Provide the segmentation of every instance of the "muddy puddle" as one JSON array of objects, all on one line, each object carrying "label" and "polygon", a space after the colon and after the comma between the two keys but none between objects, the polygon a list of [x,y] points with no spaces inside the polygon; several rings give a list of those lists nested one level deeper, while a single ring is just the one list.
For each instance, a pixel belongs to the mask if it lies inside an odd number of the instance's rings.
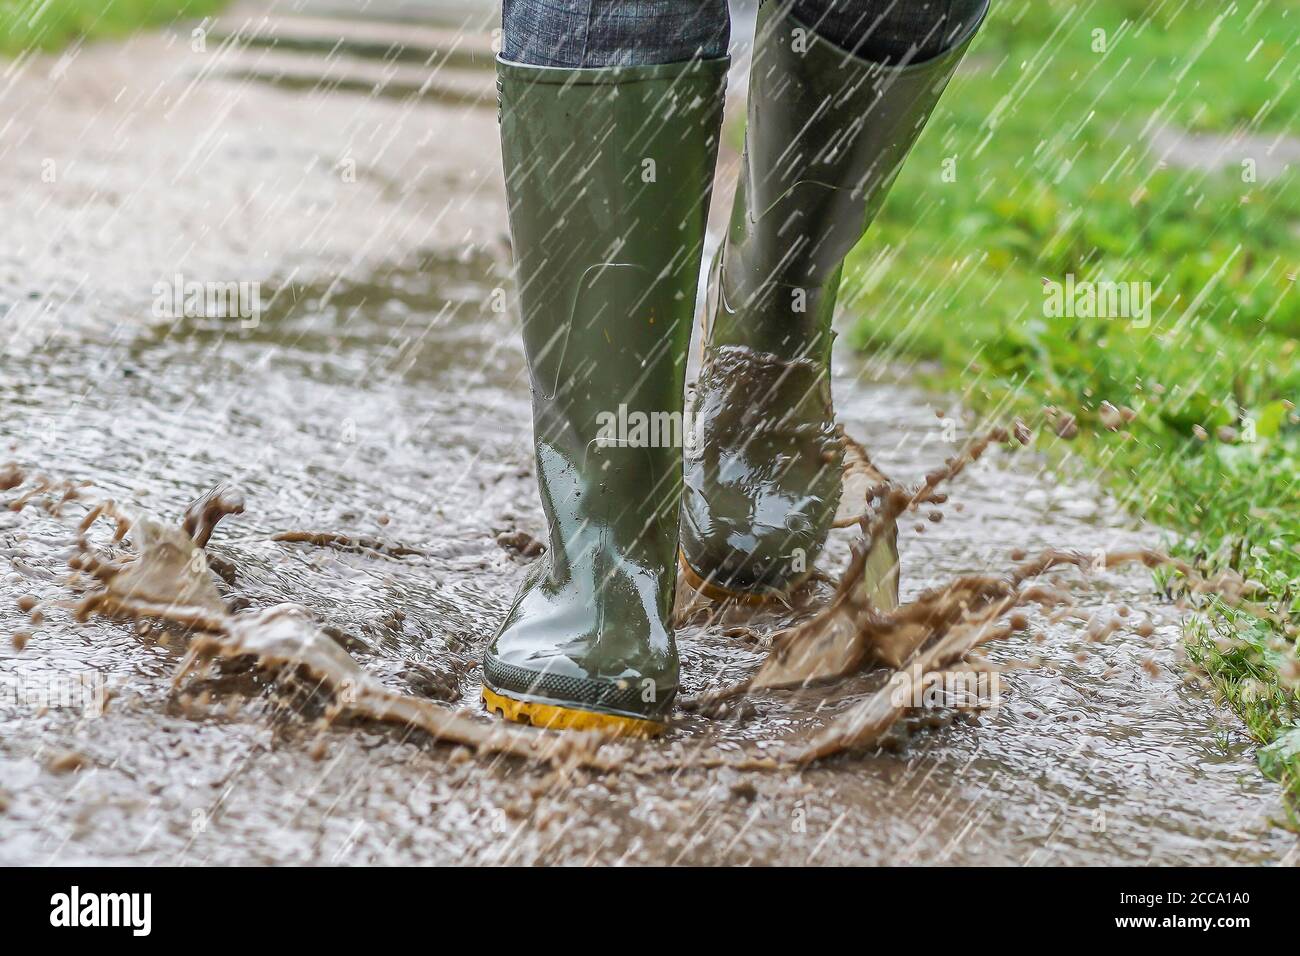
[{"label": "muddy puddle", "polygon": [[[663,863],[684,862],[1117,864],[1294,862],[1295,837],[1269,823],[1279,811],[1276,789],[1255,770],[1251,742],[1180,664],[1178,618],[1141,567],[1064,575],[1080,602],[1073,616],[1045,617],[983,651],[992,662],[1039,662],[999,673],[999,706],[972,717],[932,709],[877,747],[801,765],[746,770],[789,738],[808,739],[878,691],[885,675],[866,672],[818,693],[764,690],[715,715],[684,711],[666,739],[638,748],[627,763],[676,762],[655,772],[609,771],[519,756],[478,706],[478,656],[528,566],[528,540],[542,535],[532,471],[526,380],[513,316],[493,309],[494,290],[506,287],[506,254],[482,212],[501,213],[491,141],[484,142],[474,176],[414,172],[415,186],[330,205],[330,192],[354,184],[318,182],[334,230],[327,244],[294,249],[293,269],[267,275],[278,294],[252,329],[212,318],[159,322],[150,312],[151,269],[170,276],[166,255],[137,257],[138,284],[101,265],[106,294],[90,303],[73,293],[49,304],[42,322],[66,318],[77,334],[48,345],[29,337],[0,357],[0,462],[16,461],[27,483],[0,494],[9,501],[41,474],[87,483],[85,494],[112,498],[125,514],[155,516],[159,535],[179,535],[186,506],[225,481],[243,503],[213,531],[201,577],[236,618],[293,632],[303,621],[359,667],[359,693],[420,698],[465,722],[463,743],[433,743],[427,733],[350,716],[305,674],[291,681],[243,661],[207,664],[186,659],[197,641],[170,630],[74,614],[80,594],[64,583],[76,542],[77,501],[58,519],[35,507],[0,516],[0,863]],[[1013,553],[1065,546],[1090,554],[1159,545],[1160,534],[1125,520],[1093,485],[1048,472],[1034,450],[994,447],[952,483],[940,522],[913,515],[899,526],[904,601],[964,574],[1007,570]],[[841,420],[888,476],[913,485],[978,431],[951,403],[900,383],[900,374],[841,353],[834,383]],[[776,612],[740,623],[697,617],[679,630],[685,695],[698,696],[753,676],[769,653],[766,645],[795,615]],[[249,183],[289,162],[284,149],[335,156],[374,115],[415,136],[459,120],[455,109],[342,100],[340,132],[308,119],[279,146],[246,153]],[[349,229],[370,230],[404,199],[406,258],[336,282],[337,252]],[[287,115],[302,95],[244,84],[193,93],[233,101],[227,133],[258,139],[261,110]],[[477,243],[424,241],[460,190],[472,194]],[[1092,639],[1117,604],[1154,626]],[[74,249],[67,263],[41,261],[71,287],[97,252]],[[832,576],[848,562],[853,530],[837,532],[825,564]],[[97,549],[112,549],[109,518],[90,529]],[[292,230],[292,221],[260,240],[272,252]],[[146,224],[149,210],[128,204],[119,216]],[[187,603],[214,611],[197,591]],[[6,297],[27,293],[7,280]]]},{"label": "muddy puddle", "polygon": [[[1070,579],[1084,594],[1077,618],[1034,625],[987,651],[992,661],[1040,658],[1044,666],[1000,673],[1000,706],[971,719],[936,710],[881,750],[775,771],[691,768],[652,774],[567,770],[429,741],[427,735],[340,716],[327,726],[331,696],[241,665],[221,665],[172,684],[190,643],[175,633],[92,618],[75,623],[61,579],[74,543],[64,522],[27,509],[0,516],[0,628],[28,635],[23,650],[3,648],[3,673],[12,686],[59,686],[48,675],[101,679],[110,697],[104,713],[6,700],[0,763],[7,807],[0,823],[6,862],[489,861],[1145,862],[1277,860],[1292,852],[1292,838],[1267,824],[1277,796],[1254,768],[1248,741],[1179,665],[1177,624],[1167,607],[1154,614],[1155,632],[1090,640],[1088,615],[1127,603],[1135,619],[1154,603],[1150,575],[1140,568]],[[364,286],[320,306],[306,289],[299,312],[272,318],[256,333],[220,336],[204,329],[136,338],[75,409],[58,404],[107,353],[95,346],[5,361],[6,455],[37,471],[87,480],[129,509],[157,514],[178,530],[185,505],[222,479],[237,483],[245,508],[218,526],[208,547],[229,605],[247,614],[292,601],[382,687],[455,709],[490,732],[477,704],[476,657],[528,564],[516,545],[541,532],[528,459],[528,407],[509,318],[478,313],[430,330],[412,355],[392,349],[408,316],[382,288]],[[1088,552],[1152,545],[1155,533],[1128,527],[1092,487],[1041,474],[1033,454],[996,448],[954,482],[943,522],[900,527],[904,600],[962,573],[1007,568],[1011,551],[1066,545]],[[823,693],[756,692],[723,717],[686,713],[657,751],[674,757],[761,755],[780,738],[814,733],[880,688],[880,675],[864,674]],[[899,384],[863,384],[863,367],[848,362],[836,380],[842,418],[892,476],[917,481],[960,440],[934,399]],[[763,645],[790,615],[689,625],[679,632],[687,694],[699,694],[750,676],[768,654]],[[435,263],[407,281],[409,310],[434,315],[495,263]],[[847,562],[851,532],[839,532],[828,566]],[[41,601],[38,624],[20,605]],[[339,537],[288,534],[309,528]]]}]

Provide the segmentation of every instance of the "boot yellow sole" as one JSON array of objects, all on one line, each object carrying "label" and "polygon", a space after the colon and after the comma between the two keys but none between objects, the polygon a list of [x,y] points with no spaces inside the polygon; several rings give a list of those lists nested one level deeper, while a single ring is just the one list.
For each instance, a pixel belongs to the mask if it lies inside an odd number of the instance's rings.
[{"label": "boot yellow sole", "polygon": [[679,548],[679,564],[686,582],[695,591],[714,601],[730,601],[750,605],[764,605],[785,603],[785,598],[806,581],[809,575],[805,574],[791,583],[785,591],[756,592],[752,591],[735,591],[707,580],[700,576],[689,563],[684,553]]},{"label": "boot yellow sole", "polygon": [[551,704],[519,700],[501,695],[483,686],[481,690],[482,700],[487,710],[509,721],[546,729],[592,731],[609,736],[652,737],[666,730],[666,724],[653,721],[572,708]]}]

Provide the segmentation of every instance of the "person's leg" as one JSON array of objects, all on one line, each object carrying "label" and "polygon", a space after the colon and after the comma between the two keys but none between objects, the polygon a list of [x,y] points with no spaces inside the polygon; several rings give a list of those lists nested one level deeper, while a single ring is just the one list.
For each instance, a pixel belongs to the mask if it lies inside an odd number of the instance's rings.
[{"label": "person's leg", "polygon": [[[725,0],[574,3],[567,0],[510,0],[506,5],[505,51],[498,64],[502,150],[526,359],[532,384],[537,477],[548,528],[547,553],[536,562],[483,658],[484,702],[503,717],[542,725],[649,733],[664,725],[677,691],[678,661],[670,620],[674,598],[681,477],[684,376],[721,115],[727,63],[725,50]],[[670,32],[664,19],[666,9],[682,15]],[[711,6],[715,17],[691,16]]]},{"label": "person's leg", "polygon": [[984,14],[987,0],[793,0],[790,11],[795,19],[813,29],[821,37],[862,59],[892,65],[920,62],[936,57],[973,32]]},{"label": "person's leg", "polygon": [[750,85],[745,155],[727,239],[714,262],[710,283],[705,355],[692,414],[702,429],[702,454],[687,463],[681,541],[686,577],[706,594],[749,598],[789,590],[810,573],[824,543],[840,497],[843,442],[836,429],[830,391],[831,322],[844,258],[868,227],[987,9],[987,0],[895,4],[892,0],[796,0],[796,4],[769,2],[760,6]]},{"label": "person's leg", "polygon": [[502,57],[508,61],[538,66],[594,68],[672,63],[696,59],[715,59],[727,55],[730,21],[725,0],[504,0]]}]

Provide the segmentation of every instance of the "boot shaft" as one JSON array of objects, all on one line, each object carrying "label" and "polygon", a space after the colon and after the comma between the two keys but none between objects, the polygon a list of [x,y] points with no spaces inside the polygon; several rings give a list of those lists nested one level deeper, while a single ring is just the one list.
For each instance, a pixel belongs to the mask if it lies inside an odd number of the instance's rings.
[{"label": "boot shaft", "polygon": [[656,66],[601,69],[558,69],[499,62],[498,81],[503,153],[523,334],[533,392],[534,427],[543,504],[554,536],[579,540],[598,528],[600,540],[656,560],[674,554],[683,442],[687,439],[682,406],[685,369],[721,116],[727,60],[714,60]]},{"label": "boot shaft", "polygon": [[946,52],[920,63],[891,67],[859,58],[822,38],[771,2],[760,7],[751,75],[745,154],[722,265],[721,305],[716,318],[713,343],[744,345],[790,357],[829,357],[831,319],[843,260],[872,222],[891,184],[960,61],[978,25]]}]

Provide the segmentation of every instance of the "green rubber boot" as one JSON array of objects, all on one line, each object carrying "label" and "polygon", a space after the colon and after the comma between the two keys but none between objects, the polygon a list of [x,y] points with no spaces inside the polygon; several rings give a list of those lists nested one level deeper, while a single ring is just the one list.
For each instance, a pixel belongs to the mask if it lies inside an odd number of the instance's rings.
[{"label": "green rubber boot", "polygon": [[684,377],[721,116],[727,61],[722,60],[604,69],[562,69],[498,62],[501,136],[526,354],[532,383],[536,463],[549,537],[548,551],[532,569],[483,659],[484,703],[505,718],[546,726],[645,734],[661,729],[677,693],[679,663],[670,621],[674,598],[682,465]]},{"label": "green rubber boot", "polygon": [[822,549],[839,501],[843,452],[834,421],[829,368],[833,336],[831,323],[844,257],[861,238],[964,53],[974,30],[943,54],[920,63],[892,68],[857,58],[825,40],[771,3],[760,6],[750,86],[745,154],[727,237],[711,269],[703,361],[691,411],[700,431],[700,453],[687,461],[681,535],[683,572],[692,585],[712,597],[758,600],[791,590],[809,574]]}]

